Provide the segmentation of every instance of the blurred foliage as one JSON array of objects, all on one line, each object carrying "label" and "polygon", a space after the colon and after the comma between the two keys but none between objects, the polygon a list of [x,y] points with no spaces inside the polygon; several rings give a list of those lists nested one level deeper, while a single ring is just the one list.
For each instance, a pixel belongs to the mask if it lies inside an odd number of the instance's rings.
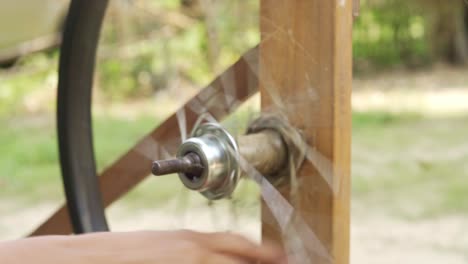
[{"label": "blurred foliage", "polygon": [[209,82],[215,74],[220,72],[236,60],[244,52],[257,44],[259,40],[258,27],[258,1],[215,1],[211,0],[193,1],[168,0],[164,1],[143,1],[114,1],[108,13],[105,21],[98,64],[98,83],[107,98],[118,99],[140,96],[148,96],[160,90],[182,85],[200,86]]},{"label": "blurred foliage", "polygon": [[[231,1],[201,0],[182,0],[150,1],[139,0],[129,4],[125,1],[116,1],[108,16],[104,36],[104,43],[114,42],[113,48],[107,50],[111,58],[101,60],[103,65],[100,71],[100,83],[106,95],[113,99],[152,94],[156,91],[182,85],[200,86],[209,82],[211,78],[232,63],[240,54],[259,42],[259,0]],[[354,66],[357,74],[397,67],[417,68],[427,66],[437,61],[456,62],[466,62],[468,58],[468,28],[466,3],[462,0],[454,0],[449,3],[439,0],[361,0],[360,16],[355,21],[353,41],[354,47]]]},{"label": "blurred foliage", "polygon": [[376,67],[383,68],[398,65],[408,65],[415,66],[424,65],[430,62],[428,46],[426,42],[427,32],[424,19],[419,13],[413,13],[409,7],[400,1],[390,0],[374,6],[365,4],[370,0],[362,2],[360,17],[355,21],[354,34],[353,40],[355,69],[359,71],[367,70]]},{"label": "blurred foliage", "polygon": [[[236,60],[241,54],[259,42],[259,0],[230,1],[208,0],[167,0],[161,1],[139,0],[111,0],[102,33],[97,62],[95,99],[103,101],[111,101],[153,96],[162,90],[180,91],[185,87],[201,87]],[[354,68],[357,74],[369,73],[396,67],[415,68],[428,66],[438,61],[462,63],[468,61],[467,16],[467,4],[461,0],[451,0],[450,5],[441,0],[361,0],[360,16],[355,20],[353,39],[354,49]],[[28,96],[37,90],[55,86],[57,51],[47,54],[39,54],[25,57],[12,69],[0,73],[0,116],[20,112],[37,112],[37,103],[26,102]],[[54,102],[49,101],[45,103],[47,109],[53,109]]]},{"label": "blurred foliage", "polygon": [[361,12],[359,17],[355,22],[353,43],[354,47],[354,65],[357,72],[367,71],[373,69],[383,69],[396,66],[403,66],[412,68],[426,66],[438,61],[466,64],[468,57],[468,10],[466,2],[462,0],[443,1],[439,0],[417,0],[413,1],[397,0],[361,0]]},{"label": "blurred foliage", "polygon": [[58,51],[54,49],[48,52],[40,53],[23,58],[17,62],[13,68],[0,71],[0,117],[12,117],[26,113],[31,113],[50,112],[54,107],[57,83],[57,69]]}]

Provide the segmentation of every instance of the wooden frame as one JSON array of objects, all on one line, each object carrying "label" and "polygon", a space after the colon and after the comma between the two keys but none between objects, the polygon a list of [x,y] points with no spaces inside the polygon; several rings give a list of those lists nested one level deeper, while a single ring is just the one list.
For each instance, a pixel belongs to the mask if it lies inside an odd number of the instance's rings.
[{"label": "wooden frame", "polygon": [[[306,254],[300,258],[308,258],[309,263],[332,263],[343,264],[349,262],[350,172],[351,110],[352,56],[352,17],[353,3],[349,0],[261,0],[261,37],[259,67],[260,71],[259,80],[263,111],[281,112],[286,115],[294,126],[301,129],[309,145],[306,161],[298,173],[299,187],[295,198],[289,195],[289,185],[281,189],[284,196],[295,208],[294,221],[303,221],[312,235],[316,236],[315,245],[310,245],[312,241],[304,241]],[[263,238],[269,240],[280,240],[284,237],[279,227],[264,223],[263,228]],[[273,217],[265,203],[262,209],[262,222],[270,223]],[[304,259],[300,259],[301,263],[306,263]]]}]

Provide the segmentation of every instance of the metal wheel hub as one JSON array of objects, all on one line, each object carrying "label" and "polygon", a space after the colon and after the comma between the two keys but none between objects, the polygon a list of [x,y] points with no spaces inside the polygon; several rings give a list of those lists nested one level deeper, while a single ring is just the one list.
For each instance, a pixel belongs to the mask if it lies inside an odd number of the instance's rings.
[{"label": "metal wheel hub", "polygon": [[[286,133],[282,129],[267,126],[256,128],[256,132],[241,136],[237,140],[218,124],[212,123],[206,123],[201,125],[192,133],[192,137],[186,140],[180,145],[175,159],[154,161],[152,170],[153,174],[158,176],[177,173],[183,184],[189,189],[197,191],[210,200],[215,200],[230,197],[236,187],[241,175],[240,158],[263,176],[278,176],[278,173],[288,168],[288,154],[294,155],[294,144],[290,144],[289,136],[293,134],[300,138],[299,134],[292,128]],[[283,122],[279,119],[259,118],[259,122],[274,121],[274,124]]]},{"label": "metal wheel hub", "polygon": [[229,196],[234,190],[240,177],[240,167],[238,163],[239,157],[239,152],[237,144],[233,137],[227,131],[217,124],[207,123],[198,127],[193,133],[193,137],[186,140],[178,149],[177,158],[181,159],[191,154],[196,154],[203,169],[198,175],[191,172],[179,172],[179,177],[183,184],[189,189],[198,191],[207,198],[211,200],[220,199]]}]

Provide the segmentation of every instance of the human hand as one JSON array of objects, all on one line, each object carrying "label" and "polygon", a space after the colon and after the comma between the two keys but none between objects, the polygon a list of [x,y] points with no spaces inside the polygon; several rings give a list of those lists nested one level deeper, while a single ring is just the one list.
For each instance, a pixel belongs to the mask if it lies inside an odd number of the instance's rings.
[{"label": "human hand", "polygon": [[202,233],[184,230],[182,231],[155,231],[120,233],[109,233],[96,235],[96,239],[103,240],[101,244],[109,244],[110,252],[105,255],[112,254],[124,254],[113,262],[108,262],[104,261],[95,263],[117,263],[122,264],[133,263],[153,263],[157,264],[161,263],[220,264],[244,264],[261,262],[267,264],[286,263],[281,250],[277,247],[270,245],[258,245],[239,235],[224,232],[222,233]]},{"label": "human hand", "polygon": [[[13,264],[34,262],[53,264],[57,263],[82,264],[88,263],[115,264],[168,264],[172,263],[179,264],[248,264],[253,263],[274,264],[287,263],[281,248],[268,244],[259,245],[239,235],[228,233],[202,233],[183,230],[181,231],[148,231],[117,233],[97,233],[74,236],[58,236],[42,237],[20,240],[0,245],[0,259],[13,260],[8,262]],[[6,253],[13,257],[15,250],[17,254],[12,258],[4,258]],[[5,245],[11,249],[5,250]]]}]

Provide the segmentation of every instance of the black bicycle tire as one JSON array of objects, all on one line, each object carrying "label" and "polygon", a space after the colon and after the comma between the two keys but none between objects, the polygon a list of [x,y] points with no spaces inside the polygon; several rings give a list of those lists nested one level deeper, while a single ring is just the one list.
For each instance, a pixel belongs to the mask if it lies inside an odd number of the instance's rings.
[{"label": "black bicycle tire", "polygon": [[92,91],[95,61],[101,26],[107,6],[107,0],[72,0],[66,20],[60,54],[57,105],[57,125],[59,152],[62,177],[69,213],[74,233],[83,233],[103,231],[109,230],[105,215],[96,169],[93,144],[91,108],[92,102]]}]

